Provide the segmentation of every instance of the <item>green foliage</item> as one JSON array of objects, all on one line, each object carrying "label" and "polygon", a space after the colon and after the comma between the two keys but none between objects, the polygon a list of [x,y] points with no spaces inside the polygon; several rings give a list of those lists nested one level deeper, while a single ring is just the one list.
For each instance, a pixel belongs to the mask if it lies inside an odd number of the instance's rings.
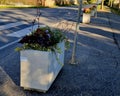
[{"label": "green foliage", "polygon": [[74,0],[55,0],[56,5],[63,6],[69,6],[74,4]]},{"label": "green foliage", "polygon": [[22,46],[20,47],[18,47],[14,50],[19,51],[27,49],[30,49],[44,51],[54,51],[56,50],[59,54],[60,52],[60,48],[56,45],[59,43],[63,41],[65,41],[65,45],[67,49],[69,47],[69,43],[67,39],[61,31],[57,29],[51,29],[48,27],[42,27],[44,28],[39,28],[33,32],[29,35],[27,35],[20,40],[19,43],[22,43]]},{"label": "green foliage", "polygon": [[68,49],[70,48],[70,43],[66,38],[65,43],[65,48]]},{"label": "green foliage", "polygon": [[89,4],[96,3],[98,1],[96,0],[87,0],[87,1]]},{"label": "green foliage", "polygon": [[120,10],[115,8],[110,8],[112,13],[116,14],[120,16]]},{"label": "green foliage", "polygon": [[105,5],[109,5],[108,4],[110,0],[105,0],[104,3]]},{"label": "green foliage", "polygon": [[84,5],[90,4],[87,2],[83,2]]},{"label": "green foliage", "polygon": [[65,38],[64,34],[59,30],[57,29],[53,29],[52,31],[51,40],[54,42],[60,42],[64,40]]},{"label": "green foliage", "polygon": [[97,8],[98,11],[101,10],[101,5],[98,5]]}]

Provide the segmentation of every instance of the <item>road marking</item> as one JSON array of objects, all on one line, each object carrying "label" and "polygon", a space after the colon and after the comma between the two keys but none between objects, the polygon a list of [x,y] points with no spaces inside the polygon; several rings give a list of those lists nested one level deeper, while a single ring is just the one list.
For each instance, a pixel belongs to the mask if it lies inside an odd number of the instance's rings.
[{"label": "road marking", "polygon": [[[6,35],[8,36],[15,37],[19,37],[19,38],[24,36],[28,34],[30,34],[31,30],[30,32],[31,27],[27,27],[29,28],[26,28],[22,30]],[[12,42],[5,45],[1,47],[0,46],[0,50],[4,49],[5,48],[18,42],[20,39],[17,40]],[[34,25],[33,29],[36,29],[38,26],[39,25]],[[45,27],[45,25],[40,25],[40,27]]]},{"label": "road marking", "polygon": [[[20,30],[18,31],[13,33],[7,34],[8,35],[6,36],[17,37],[19,38],[31,33],[31,30],[29,30],[33,27],[29,27],[22,30]],[[33,30],[35,30],[38,26],[39,25],[34,25]],[[45,27],[45,25],[40,25],[40,27]]]},{"label": "road marking", "polygon": [[29,24],[27,22],[23,21],[19,22],[17,22],[4,25],[0,26],[0,31],[3,30],[4,30],[14,27],[19,26],[25,24]]},{"label": "road marking", "polygon": [[18,42],[20,39],[17,40],[12,42],[5,45],[1,47],[0,46],[0,50],[4,49],[5,48]]}]

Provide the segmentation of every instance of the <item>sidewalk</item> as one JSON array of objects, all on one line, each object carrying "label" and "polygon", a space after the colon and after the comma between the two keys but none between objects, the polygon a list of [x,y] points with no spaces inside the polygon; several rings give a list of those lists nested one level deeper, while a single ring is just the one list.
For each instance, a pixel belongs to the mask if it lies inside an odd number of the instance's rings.
[{"label": "sidewalk", "polygon": [[101,13],[103,12],[97,14],[100,16],[96,19],[93,18],[93,22],[92,23],[99,25],[106,26],[110,28],[113,34],[113,39],[114,37],[115,42],[120,49],[120,16],[114,14],[109,12],[107,12]]},{"label": "sidewalk", "polygon": [[[71,58],[72,52],[73,40],[74,36],[72,32],[67,33],[68,36],[71,42],[71,46],[70,49],[65,52],[65,65],[58,76],[53,84],[47,93],[42,93],[34,91],[24,90],[18,86],[20,82],[19,73],[20,69],[18,68],[20,67],[19,62],[19,52],[12,52],[9,56],[8,51],[2,51],[6,53],[3,54],[8,54],[8,56],[4,58],[4,62],[1,62],[0,66],[1,66],[0,72],[6,74],[5,76],[9,79],[9,80],[6,80],[2,78],[1,73],[0,76],[0,87],[3,90],[0,89],[0,96],[24,96],[36,96],[120,96],[120,50],[119,46],[120,42],[120,16],[115,15],[111,13],[102,12],[98,12],[98,17],[94,19],[93,16],[90,24],[80,24],[80,29],[78,32],[78,38],[76,54],[76,58],[79,63],[75,65],[68,64]],[[13,50],[17,45],[12,45],[9,50]],[[15,82],[16,85],[9,85],[12,82]],[[8,90],[4,89],[5,87],[3,86],[7,86]],[[3,72],[3,69],[5,69],[6,73]],[[7,77],[7,74],[11,75],[10,76],[10,77]],[[12,78],[13,81],[10,80],[10,78]],[[16,91],[15,88],[19,88]],[[9,91],[9,95],[8,95],[8,91]]]}]

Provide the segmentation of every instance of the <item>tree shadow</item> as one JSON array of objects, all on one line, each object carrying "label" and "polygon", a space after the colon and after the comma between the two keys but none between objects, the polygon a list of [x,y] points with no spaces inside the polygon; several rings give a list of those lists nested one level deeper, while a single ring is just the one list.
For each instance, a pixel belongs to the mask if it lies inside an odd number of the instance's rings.
[{"label": "tree shadow", "polygon": [[[71,46],[69,50],[65,51],[65,64],[62,70],[58,76],[55,81],[52,85],[47,93],[45,93],[45,94],[34,91],[25,91],[26,93],[32,96],[39,95],[47,96],[48,95],[52,96],[55,92],[59,96],[62,94],[71,96],[76,94],[80,94],[84,92],[87,92],[88,94],[97,94],[98,90],[103,95],[102,91],[101,90],[105,84],[104,85],[104,81],[106,80],[107,81],[108,79],[113,77],[113,75],[111,75],[117,72],[112,69],[108,69],[111,68],[111,59],[111,53],[114,52],[116,53],[115,49],[116,47],[113,42],[107,41],[106,42],[106,38],[110,38],[108,36],[103,34],[105,38],[98,38],[97,35],[91,35],[97,33],[93,33],[89,32],[92,28],[89,30],[79,30],[78,32],[78,36],[76,52],[76,59],[79,60],[79,64],[78,64],[75,66],[71,66],[69,63],[69,62],[71,58],[73,45],[74,35],[75,30],[71,30],[71,32],[64,33],[68,36],[70,42],[70,46]],[[20,58],[19,60],[20,55],[19,52],[14,52],[13,50],[17,45],[12,46],[14,47],[11,46],[9,50],[6,53],[4,49],[1,54],[5,53],[3,57],[0,58],[2,59],[4,58],[3,62],[1,62],[0,66],[4,69],[16,84],[19,85],[20,77]],[[110,89],[113,87],[105,85],[109,89],[105,91],[108,91],[107,95],[109,95]],[[96,84],[96,86],[100,86],[99,89],[93,90],[95,87],[95,82]],[[73,95],[70,94],[71,90],[72,90],[76,91],[71,94]],[[95,31],[97,31],[97,27],[96,29],[94,28]],[[106,79],[104,80],[101,80],[101,79],[101,78]],[[110,81],[109,79],[109,82],[113,82],[112,80]],[[106,58],[108,61],[105,62]],[[109,33],[109,31],[107,32],[106,30],[106,33]],[[111,74],[110,73],[111,70],[112,70]],[[99,73],[102,72],[103,74]],[[91,92],[90,90],[92,90],[92,93]],[[99,31],[102,32],[102,31],[103,30]],[[7,55],[8,53],[10,54],[8,55]],[[93,77],[94,79],[94,80],[92,79]],[[100,84],[99,81],[100,79],[101,81],[100,80]],[[92,86],[94,86],[94,87],[90,87]],[[115,66],[114,64],[113,67]],[[69,80],[69,84],[68,82]]]},{"label": "tree shadow", "polygon": [[[119,78],[119,71],[120,67],[118,65],[118,69],[116,69],[116,64],[118,63],[119,65],[120,61],[119,58],[120,54],[114,42],[111,31],[108,28],[111,28],[107,25],[108,23],[108,19],[107,19],[103,16],[104,17],[99,17],[101,13],[99,14],[98,12],[98,18],[91,18],[95,20],[94,23],[92,20],[91,24],[80,24],[80,30],[78,30],[77,44],[76,51],[76,57],[75,57],[79,62],[80,63],[75,66],[70,66],[69,62],[71,58],[73,45],[74,39],[74,34],[75,30],[71,30],[70,32],[64,33],[68,36],[70,43],[70,49],[65,52],[65,65],[62,70],[62,71],[56,79],[50,89],[46,94],[40,93],[33,91],[26,91],[26,93],[32,96],[38,95],[49,96],[53,96],[55,93],[57,96],[61,96],[62,93],[65,96],[69,96],[78,95],[78,96],[84,92],[85,93],[91,94],[95,96],[98,94],[101,96],[113,96],[110,94],[117,94],[116,91],[119,93],[120,92],[119,83],[120,79]],[[13,51],[14,48],[19,45],[13,45],[15,46],[10,46],[10,48],[6,53],[6,49],[0,51],[1,54],[5,54],[2,57],[0,54],[0,58],[2,61],[0,64],[10,76],[17,85],[19,85],[20,75],[20,58],[19,60],[20,54],[17,52]],[[67,17],[64,17],[66,12],[64,10],[59,17],[57,11],[52,11],[53,10],[51,9],[43,9],[42,11],[46,12],[41,16],[44,16],[49,19],[54,20],[60,17],[60,19],[63,18],[67,21]],[[46,13],[48,12],[45,10],[51,11],[58,16],[53,16],[48,17],[51,12]],[[119,21],[116,22],[113,20],[110,21],[116,23],[119,23]],[[71,19],[74,23],[74,19]],[[115,29],[119,31],[119,28]],[[73,12],[70,16],[72,16]],[[96,20],[100,19],[99,20],[99,21]],[[107,29],[103,29],[106,28],[107,28]]]},{"label": "tree shadow", "polygon": [[89,27],[85,26],[87,27],[80,27],[80,30],[85,31],[89,32],[87,33],[92,33],[98,35],[109,38],[113,39],[113,33],[105,30],[104,31],[104,27],[103,29],[99,29],[94,27],[95,28]]},{"label": "tree shadow", "polygon": [[120,26],[119,28],[120,22],[120,16],[113,13],[107,12],[98,12],[98,14],[97,18],[92,18],[91,22],[92,21],[91,23],[93,24],[97,24],[99,26],[108,27],[112,28],[116,30],[120,30]]}]

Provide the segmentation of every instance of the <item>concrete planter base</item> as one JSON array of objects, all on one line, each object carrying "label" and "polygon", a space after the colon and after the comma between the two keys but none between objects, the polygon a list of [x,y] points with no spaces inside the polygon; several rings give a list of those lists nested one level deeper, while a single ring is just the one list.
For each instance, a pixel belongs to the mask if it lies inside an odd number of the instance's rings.
[{"label": "concrete planter base", "polygon": [[[55,56],[55,53],[53,52],[42,51],[32,50],[25,50],[20,52],[21,69],[20,72],[21,70],[21,75],[20,75],[21,77],[20,86],[26,88],[40,90],[44,92],[46,92],[50,87],[53,82],[61,69],[63,66],[64,65],[60,65],[65,63],[64,62],[64,42],[60,43],[57,45],[61,48],[62,52],[61,54],[57,53]],[[61,64],[60,64],[59,63],[57,59],[56,59],[56,55],[57,57],[58,58]]]},{"label": "concrete planter base", "polygon": [[83,13],[82,19],[82,23],[90,23],[91,14],[87,14]]}]

